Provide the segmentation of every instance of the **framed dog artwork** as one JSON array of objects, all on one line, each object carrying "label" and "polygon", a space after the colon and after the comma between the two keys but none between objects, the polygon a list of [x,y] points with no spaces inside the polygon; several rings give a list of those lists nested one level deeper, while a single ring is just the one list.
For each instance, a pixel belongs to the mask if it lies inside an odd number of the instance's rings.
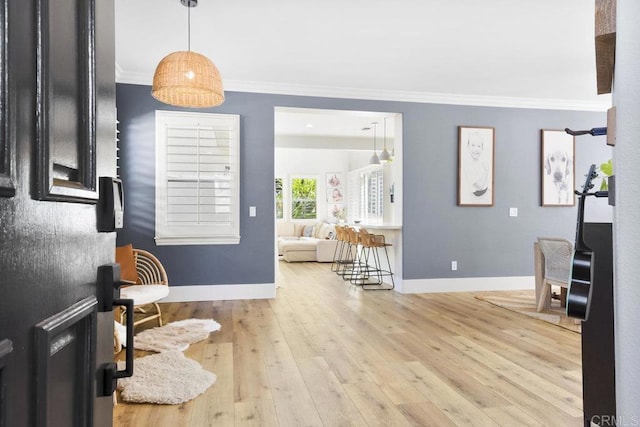
[{"label": "framed dog artwork", "polygon": [[575,206],[575,200],[574,194],[575,186],[575,166],[574,162],[575,142],[574,136],[568,134],[563,130],[549,130],[541,129],[541,206]]},{"label": "framed dog artwork", "polygon": [[494,206],[494,160],[495,128],[478,126],[473,127],[467,126],[458,126],[458,195],[457,206]]}]

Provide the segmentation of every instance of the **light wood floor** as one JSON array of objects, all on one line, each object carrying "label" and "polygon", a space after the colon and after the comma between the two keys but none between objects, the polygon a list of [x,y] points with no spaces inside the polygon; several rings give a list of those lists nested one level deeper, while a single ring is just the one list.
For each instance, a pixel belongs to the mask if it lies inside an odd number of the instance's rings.
[{"label": "light wood floor", "polygon": [[387,291],[363,291],[336,277],[328,264],[279,262],[277,299],[262,300],[165,304],[166,321],[195,317],[216,319],[223,326],[207,340],[191,346],[185,354],[216,374],[217,383],[203,395],[183,405],[167,406],[118,403],[114,411],[114,426],[336,426],[340,425],[437,426],[526,426],[580,426],[582,422],[580,335],[550,324],[477,300],[469,293],[405,295]]}]

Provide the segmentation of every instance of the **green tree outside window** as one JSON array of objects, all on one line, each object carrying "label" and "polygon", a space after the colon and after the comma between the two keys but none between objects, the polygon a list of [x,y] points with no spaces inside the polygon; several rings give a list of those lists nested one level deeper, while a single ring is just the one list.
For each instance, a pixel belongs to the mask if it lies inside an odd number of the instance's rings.
[{"label": "green tree outside window", "polygon": [[283,193],[283,182],[282,178],[275,178],[275,196],[276,218],[279,219],[284,219]]},{"label": "green tree outside window", "polygon": [[317,189],[317,180],[308,178],[293,178],[291,182],[292,210],[291,219],[313,219],[317,218],[317,203],[316,199]]}]

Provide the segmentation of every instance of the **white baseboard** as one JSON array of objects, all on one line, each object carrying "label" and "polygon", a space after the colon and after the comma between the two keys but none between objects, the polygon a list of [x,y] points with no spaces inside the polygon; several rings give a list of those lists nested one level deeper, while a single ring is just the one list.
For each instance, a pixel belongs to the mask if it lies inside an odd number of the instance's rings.
[{"label": "white baseboard", "polygon": [[[534,276],[515,276],[512,277],[449,278],[402,280],[400,286],[396,286],[396,291],[404,294],[419,293],[466,292],[481,291],[535,289]],[[224,300],[255,299],[268,299],[276,297],[276,288],[274,283],[265,283],[261,284],[210,285],[192,286],[170,286],[170,295],[161,302],[219,301]]]},{"label": "white baseboard", "polygon": [[265,299],[276,298],[275,283],[264,283],[262,284],[252,284],[218,285],[184,286],[171,286],[169,295],[160,302],[179,302],[202,301],[236,300],[243,299]]},{"label": "white baseboard", "polygon": [[403,280],[402,288],[397,290],[403,294],[417,293],[465,292],[482,291],[514,290],[531,289],[535,289],[535,280],[534,276],[516,276],[512,277],[487,277],[465,278],[447,278]]}]

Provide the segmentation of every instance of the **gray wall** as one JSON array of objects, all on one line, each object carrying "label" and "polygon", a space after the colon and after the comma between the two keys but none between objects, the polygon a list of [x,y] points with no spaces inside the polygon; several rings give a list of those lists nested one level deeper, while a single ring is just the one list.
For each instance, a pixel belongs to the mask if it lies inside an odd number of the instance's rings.
[{"label": "gray wall", "polygon": [[[156,109],[176,109],[153,100],[148,86],[118,84],[117,101],[121,143],[121,171],[126,193],[125,229],[118,234],[118,244],[132,243],[157,254],[167,269],[173,285],[257,283],[274,283],[274,225],[273,204],[274,150],[274,110],[275,106],[394,112],[403,113],[404,210],[403,227],[404,279],[465,277],[533,276],[532,243],[536,236],[560,236],[573,239],[577,209],[569,207],[540,207],[540,129],[589,128],[607,125],[605,113],[444,105],[227,92],[225,104],[209,112],[240,114],[241,118],[241,244],[228,246],[190,246],[156,247],[154,241],[154,113]],[[457,125],[481,125],[496,127],[495,172],[495,205],[491,207],[456,207],[457,153]],[[589,164],[607,161],[612,155],[602,136],[576,138],[576,181],[581,184]],[[587,204],[587,220],[610,220],[611,212],[605,200],[590,200]],[[513,219],[508,216],[508,207],[517,207],[520,215]],[[248,218],[248,206],[257,206],[258,217]],[[450,260],[458,260],[458,272],[449,271]]]},{"label": "gray wall", "polygon": [[615,70],[613,100],[617,110],[618,137],[615,149],[616,185],[617,194],[614,230],[614,293],[616,376],[616,390],[618,425],[637,423],[640,412],[640,371],[638,367],[640,344],[640,287],[637,282],[640,275],[640,264],[637,259],[640,252],[640,199],[637,192],[640,187],[640,145],[637,138],[640,133],[640,61],[640,28],[637,23],[640,16],[640,2],[633,0],[620,0],[617,4],[617,21]]}]

